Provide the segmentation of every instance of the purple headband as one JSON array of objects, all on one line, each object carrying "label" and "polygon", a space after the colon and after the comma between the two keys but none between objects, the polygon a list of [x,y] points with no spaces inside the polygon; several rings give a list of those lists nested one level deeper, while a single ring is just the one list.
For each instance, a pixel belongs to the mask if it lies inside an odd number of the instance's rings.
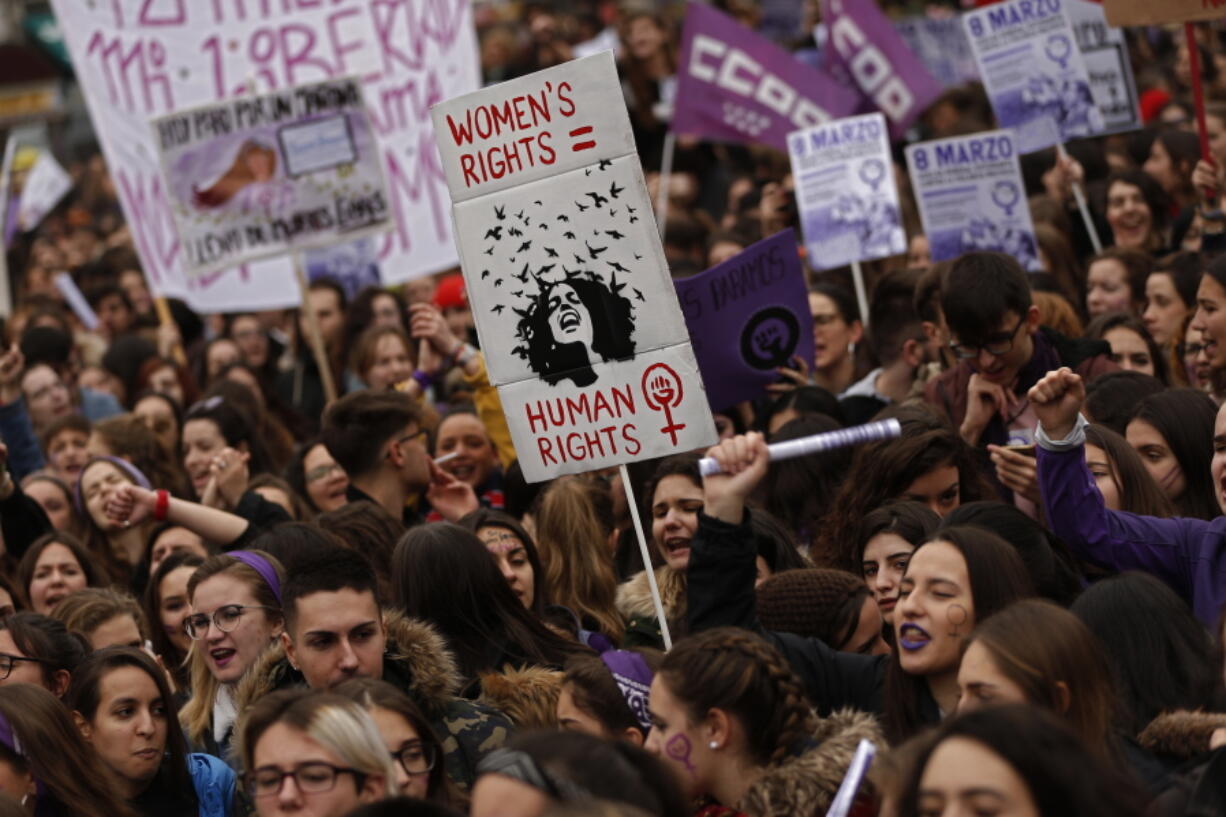
[{"label": "purple headband", "polygon": [[[104,455],[92,457],[81,470],[81,478],[87,469],[93,464],[99,461],[105,461],[114,465],[127,475],[132,482],[147,490],[152,490],[151,484],[146,476],[138,469],[127,461],[117,457]],[[86,515],[82,486],[83,480],[78,478],[74,493],[74,499],[77,511],[82,517]]]},{"label": "purple headband", "polygon": [[256,571],[270,588],[279,606],[282,600],[280,581],[272,564],[263,556],[255,552],[244,550],[236,550],[226,554],[247,565]]},{"label": "purple headband", "polygon": [[614,679],[630,710],[644,730],[650,730],[652,724],[648,708],[648,701],[653,674],[642,656],[638,653],[626,650],[609,650],[599,656],[612,674]]},{"label": "purple headband", "polygon": [[15,754],[21,757],[25,757],[25,753],[18,740],[16,734],[6,716],[0,712],[0,742]]}]

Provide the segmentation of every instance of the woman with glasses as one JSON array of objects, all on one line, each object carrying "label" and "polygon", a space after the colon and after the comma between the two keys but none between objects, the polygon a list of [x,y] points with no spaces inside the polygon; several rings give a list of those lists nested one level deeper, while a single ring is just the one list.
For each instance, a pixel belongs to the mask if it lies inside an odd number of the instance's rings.
[{"label": "woman with glasses", "polygon": [[189,654],[192,697],[184,707],[181,718],[191,743],[219,757],[224,757],[231,741],[238,713],[235,703],[235,689],[247,671],[281,634],[285,625],[281,609],[281,587],[284,581],[284,568],[274,557],[261,551],[232,551],[212,557],[199,567],[188,581],[187,592],[191,613],[184,622],[184,630],[194,643]]},{"label": "woman with glasses", "polygon": [[441,743],[419,708],[407,695],[389,683],[378,679],[358,678],[339,685],[332,692],[357,702],[370,714],[395,765],[395,781],[400,794],[422,800],[429,800],[461,810],[466,810],[468,800],[450,781],[440,760],[443,754]]},{"label": "woman with glasses", "polygon": [[309,814],[313,817],[341,817],[359,806],[396,795],[396,775],[392,760],[371,716],[356,702],[338,695],[295,689],[271,693],[256,702],[245,716],[241,738],[244,787],[261,817],[291,813]]},{"label": "woman with glasses", "polygon": [[82,738],[91,745],[133,810],[143,817],[193,817],[228,817],[232,812],[237,782],[233,771],[220,760],[206,754],[189,754],[183,734],[177,725],[177,708],[163,670],[143,651],[127,647],[110,647],[92,654],[79,666],[65,702],[74,713]]},{"label": "woman with glasses", "polygon": [[298,495],[303,498],[316,514],[335,510],[348,503],[346,495],[349,484],[348,474],[335,460],[319,438],[314,438],[301,445],[297,450],[286,472],[286,479]]},{"label": "woman with glasses", "polygon": [[72,675],[87,653],[87,647],[82,639],[70,633],[62,623],[43,615],[23,611],[0,621],[0,687],[15,684],[33,684],[44,688],[60,699],[68,690]]}]

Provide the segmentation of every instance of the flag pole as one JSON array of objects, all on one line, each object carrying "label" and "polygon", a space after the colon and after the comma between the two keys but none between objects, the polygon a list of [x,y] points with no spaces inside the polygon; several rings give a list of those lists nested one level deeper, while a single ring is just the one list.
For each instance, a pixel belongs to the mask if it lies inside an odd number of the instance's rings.
[{"label": "flag pole", "polygon": [[627,468],[623,463],[619,468],[623,490],[625,494],[630,515],[632,519],[648,581],[651,594],[662,636],[665,651],[672,650],[672,640],[651,557],[651,553],[647,543]]},{"label": "flag pole", "polygon": [[[1071,184],[1072,191],[1095,253],[1100,254],[1103,249],[1100,237],[1090,213],[1084,191],[1080,182],[1074,179]],[[1064,145],[1061,141],[1057,146],[1059,156],[1066,159],[1070,158]]]},{"label": "flag pole", "polygon": [[669,197],[668,193],[674,156],[676,139],[674,131],[670,128],[667,132],[665,138],[660,172],[658,178],[658,184],[656,206],[656,217],[661,241],[663,241],[666,233],[669,204]]}]

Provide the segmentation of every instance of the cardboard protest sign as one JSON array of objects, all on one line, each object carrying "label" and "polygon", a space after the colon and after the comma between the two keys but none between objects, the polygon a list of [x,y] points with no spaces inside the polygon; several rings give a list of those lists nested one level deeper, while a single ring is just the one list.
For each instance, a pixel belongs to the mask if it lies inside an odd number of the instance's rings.
[{"label": "cardboard protest sign", "polygon": [[798,205],[810,265],[820,270],[903,253],[906,249],[906,237],[901,221],[898,196],[894,180],[887,124],[882,114],[876,113],[842,119],[790,134],[788,143]]},{"label": "cardboard protest sign", "polygon": [[823,52],[827,64],[848,78],[875,109],[885,113],[895,138],[901,138],[919,114],[941,94],[942,87],[903,40],[873,0],[822,0],[822,19],[829,31],[828,46]]},{"label": "cardboard protest sign", "polygon": [[531,481],[689,450],[713,442],[715,434],[702,383],[667,269],[612,56],[605,51],[442,103],[432,109],[444,171],[452,194],[454,222],[468,294],[490,376],[499,393],[525,476]]},{"label": "cardboard protest sign", "polygon": [[968,40],[959,18],[955,16],[938,18],[925,16],[913,16],[897,20],[894,24],[897,31],[909,48],[924,64],[929,72],[946,88],[952,87],[979,80],[979,72]]},{"label": "cardboard protest sign", "polygon": [[1111,26],[1141,26],[1161,23],[1209,20],[1219,20],[1226,16],[1226,0],[1102,0],[1108,21]]},{"label": "cardboard protest sign", "polygon": [[1065,0],[1067,13],[1088,72],[1093,96],[1103,118],[1104,133],[1115,133],[1139,129],[1143,124],[1140,114],[1137,93],[1126,41],[1122,31],[1108,24],[1101,4],[1092,0]]},{"label": "cardboard protest sign", "polygon": [[395,283],[452,267],[457,261],[446,194],[427,109],[433,102],[480,87],[479,66],[470,0],[396,0],[392,2],[197,2],[186,0],[108,0],[104,2],[52,1],[145,272],[156,294],[183,298],[201,312],[274,308],[297,304],[299,298],[291,261],[283,256],[193,278],[188,278],[149,119],[247,94],[269,91],[352,76],[360,77],[388,182],[394,229],[379,239],[380,266],[386,283]]},{"label": "cardboard protest sign", "polygon": [[1009,131],[999,130],[911,145],[906,148],[907,164],[933,261],[939,261],[954,258],[968,251],[987,250],[1013,255],[1026,270],[1040,271],[1036,241],[1020,171],[1013,135]]},{"label": "cardboard protest sign", "polygon": [[674,282],[686,320],[696,357],[708,387],[707,398],[713,410],[722,410],[741,401],[761,397],[765,386],[779,379],[777,369],[798,356],[812,367],[814,356],[813,323],[804,276],[797,249],[795,231],[788,229],[753,244],[734,257],[702,273]]},{"label": "cardboard protest sign", "polygon": [[331,245],[390,227],[391,213],[381,160],[357,80],[343,79],[227,101],[178,112],[153,120],[169,196],[183,248],[183,262],[191,276],[221,270],[246,262],[311,247]]},{"label": "cardboard protest sign", "polygon": [[786,133],[854,113],[860,96],[828,76],[796,60],[790,54],[704,2],[689,3],[684,26],[672,129],[678,134],[699,136],[714,140],[761,143],[786,151]]},{"label": "cardboard protest sign", "polygon": [[17,221],[20,229],[26,231],[34,229],[71,189],[73,184],[70,176],[48,150],[42,150],[25,176],[17,212]]},{"label": "cardboard protest sign", "polygon": [[1103,121],[1090,87],[1090,80],[1064,7],[1067,0],[1007,0],[984,8],[966,12],[962,19],[988,94],[1000,125],[1014,130],[1019,152],[1028,153],[1103,131]]}]

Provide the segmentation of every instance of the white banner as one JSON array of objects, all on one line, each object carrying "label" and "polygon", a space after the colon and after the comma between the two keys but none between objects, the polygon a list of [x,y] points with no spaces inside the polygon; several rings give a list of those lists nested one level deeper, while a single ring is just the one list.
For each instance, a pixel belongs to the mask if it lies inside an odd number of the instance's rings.
[{"label": "white banner", "polygon": [[477,49],[469,0],[337,0],[287,3],[246,0],[116,0],[88,3],[77,0],[52,0],[120,198],[153,290],[163,296],[182,297],[200,311],[274,308],[298,303],[298,292],[289,258],[267,260],[188,280],[149,121],[155,117],[256,91],[261,93],[348,76],[361,77],[366,103],[383,158],[395,227],[381,240],[380,265],[385,282],[395,283],[451,267],[457,263],[445,186],[428,113],[430,105],[479,87]]}]

